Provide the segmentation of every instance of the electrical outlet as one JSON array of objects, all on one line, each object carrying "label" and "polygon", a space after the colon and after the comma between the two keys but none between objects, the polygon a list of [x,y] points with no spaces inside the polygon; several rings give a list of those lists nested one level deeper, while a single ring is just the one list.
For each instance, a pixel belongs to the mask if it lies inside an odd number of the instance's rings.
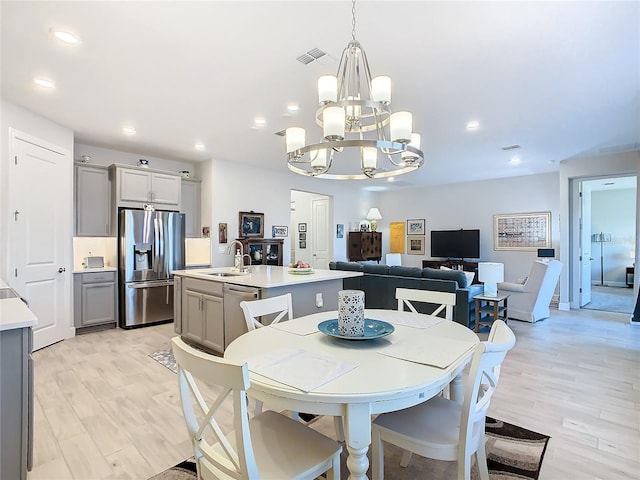
[{"label": "electrical outlet", "polygon": [[317,293],[316,296],[316,307],[319,308],[323,307],[323,300],[322,293]]}]

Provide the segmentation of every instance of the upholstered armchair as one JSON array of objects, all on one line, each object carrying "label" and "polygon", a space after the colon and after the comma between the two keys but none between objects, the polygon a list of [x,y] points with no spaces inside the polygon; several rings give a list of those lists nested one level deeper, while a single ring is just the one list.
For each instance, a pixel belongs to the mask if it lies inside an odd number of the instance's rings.
[{"label": "upholstered armchair", "polygon": [[504,282],[498,283],[499,294],[509,294],[508,303],[508,317],[519,320],[534,322],[548,318],[550,314],[549,306],[559,279],[563,264],[555,259],[548,262],[534,261],[529,274],[523,283],[514,283]]}]

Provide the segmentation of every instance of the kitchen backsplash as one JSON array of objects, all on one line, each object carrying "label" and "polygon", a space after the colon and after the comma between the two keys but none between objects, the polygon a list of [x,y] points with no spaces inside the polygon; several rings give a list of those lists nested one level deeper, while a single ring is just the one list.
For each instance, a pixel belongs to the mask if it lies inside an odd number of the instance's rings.
[{"label": "kitchen backsplash", "polygon": [[[74,263],[74,270],[82,270],[84,267],[83,263],[85,257],[92,256],[100,256],[104,257],[104,267],[117,267],[117,244],[116,237],[74,237],[73,241]],[[186,265],[211,265],[210,238],[187,238],[185,242],[185,259]]]},{"label": "kitchen backsplash", "polygon": [[117,267],[117,246],[116,237],[74,237],[73,241],[74,263],[74,270],[80,270],[84,268],[83,262],[85,257],[92,256],[100,256],[104,257],[104,267]]}]

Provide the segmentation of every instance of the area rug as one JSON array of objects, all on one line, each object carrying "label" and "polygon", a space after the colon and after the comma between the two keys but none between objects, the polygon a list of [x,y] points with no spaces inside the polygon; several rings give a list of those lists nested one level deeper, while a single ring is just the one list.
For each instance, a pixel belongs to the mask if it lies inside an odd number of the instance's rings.
[{"label": "area rug", "polygon": [[[487,417],[486,422],[486,443],[487,461],[491,480],[513,480],[538,479],[543,458],[550,437],[502,421]],[[392,445],[385,444],[385,480],[414,480],[430,478],[456,478],[456,462],[444,462],[427,459],[414,455],[408,467],[404,468],[399,466],[402,450]],[[148,480],[192,480],[196,478],[195,463],[190,459],[154,476]],[[342,454],[342,478],[348,478],[346,467],[346,447]],[[473,466],[471,478],[475,480],[479,477],[477,469]],[[370,469],[368,473],[370,479],[371,473]]]},{"label": "area rug", "polygon": [[173,353],[170,349],[165,349],[149,354],[148,356],[155,360],[159,363],[175,373],[178,371]]}]

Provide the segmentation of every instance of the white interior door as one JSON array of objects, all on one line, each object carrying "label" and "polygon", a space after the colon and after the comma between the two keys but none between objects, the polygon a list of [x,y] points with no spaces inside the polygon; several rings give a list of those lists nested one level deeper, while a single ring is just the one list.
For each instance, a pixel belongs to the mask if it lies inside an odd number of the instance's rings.
[{"label": "white interior door", "polygon": [[329,264],[331,233],[329,209],[329,199],[325,197],[312,200],[312,222],[313,226],[312,231],[312,267],[322,269],[329,269]]},{"label": "white interior door", "polygon": [[592,262],[591,241],[591,188],[583,182],[581,182],[581,191],[582,193],[580,205],[580,217],[581,221],[580,240],[580,291],[579,306],[582,307],[591,301],[591,266]]},{"label": "white interior door", "polygon": [[10,173],[10,203],[13,216],[9,233],[11,273],[8,283],[26,300],[39,321],[34,329],[33,346],[34,350],[50,345],[74,334],[71,319],[71,282],[72,270],[71,253],[72,165],[70,152],[36,138],[13,130],[12,135],[12,159]]}]

